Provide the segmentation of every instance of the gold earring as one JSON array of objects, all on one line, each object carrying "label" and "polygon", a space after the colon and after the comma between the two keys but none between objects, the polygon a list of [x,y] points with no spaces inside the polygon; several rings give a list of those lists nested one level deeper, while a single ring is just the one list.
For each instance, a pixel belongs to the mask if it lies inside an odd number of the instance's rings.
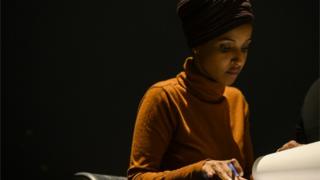
[{"label": "gold earring", "polygon": [[198,53],[199,52],[195,49],[193,49],[193,52],[196,56]]}]

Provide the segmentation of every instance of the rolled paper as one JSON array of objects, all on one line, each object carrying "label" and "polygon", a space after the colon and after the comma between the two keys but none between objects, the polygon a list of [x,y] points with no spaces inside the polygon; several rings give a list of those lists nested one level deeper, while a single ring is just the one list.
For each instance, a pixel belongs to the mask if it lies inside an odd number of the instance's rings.
[{"label": "rolled paper", "polygon": [[320,180],[320,141],[317,142],[297,147],[279,152],[274,153],[260,157],[255,161],[252,170],[252,174],[255,180]]}]

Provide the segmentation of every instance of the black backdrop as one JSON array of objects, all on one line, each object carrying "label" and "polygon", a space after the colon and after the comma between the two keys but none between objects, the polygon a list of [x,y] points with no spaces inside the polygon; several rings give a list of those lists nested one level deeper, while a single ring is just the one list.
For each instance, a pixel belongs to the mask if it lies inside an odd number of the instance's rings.
[{"label": "black backdrop", "polygon": [[[2,78],[2,134],[3,158],[2,171],[5,180],[28,179],[69,179],[74,172],[84,171],[125,176],[128,163],[132,134],[138,103],[147,88],[155,82],[175,76],[182,68],[183,58],[189,53],[175,9],[175,0],[165,1],[142,0],[138,1],[128,1],[106,0],[102,1],[22,0],[2,1]],[[301,1],[297,0],[269,0],[267,1],[253,1],[256,14],[254,35],[247,65],[236,84],[245,94],[251,109],[252,135],[256,157],[271,152],[284,143],[293,138],[295,123],[299,118],[300,110],[306,91],[319,74],[318,51],[319,29],[318,0]]]}]

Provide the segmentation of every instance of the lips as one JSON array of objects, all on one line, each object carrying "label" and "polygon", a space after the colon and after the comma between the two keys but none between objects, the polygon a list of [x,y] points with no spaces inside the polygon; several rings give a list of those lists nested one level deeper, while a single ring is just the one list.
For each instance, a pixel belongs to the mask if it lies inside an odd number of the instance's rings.
[{"label": "lips", "polygon": [[241,72],[241,68],[230,68],[226,73],[233,75],[237,75]]}]

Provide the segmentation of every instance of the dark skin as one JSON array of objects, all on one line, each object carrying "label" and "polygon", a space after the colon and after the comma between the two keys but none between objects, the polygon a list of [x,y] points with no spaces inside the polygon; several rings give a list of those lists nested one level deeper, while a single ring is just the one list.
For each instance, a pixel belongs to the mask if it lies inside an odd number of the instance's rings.
[{"label": "dark skin", "polygon": [[[252,31],[253,29],[251,24],[243,24],[205,43],[193,48],[193,54],[196,60],[195,61],[196,65],[201,72],[208,77],[213,80],[221,84],[228,86],[234,83],[236,79],[245,65],[247,59],[248,49],[251,42]],[[243,177],[244,173],[242,168],[237,160],[233,158],[228,160],[209,160],[203,165],[202,170],[204,177],[210,179],[216,176],[223,180],[231,180],[232,178],[238,180],[246,180]],[[300,146],[300,144],[295,141],[290,141],[277,150],[281,151],[295,147]],[[240,176],[236,177],[232,177],[232,172],[228,166],[228,163],[232,163],[236,169]]]},{"label": "dark skin", "polygon": [[278,152],[286,150],[293,148],[298,147],[304,144],[301,144],[295,141],[296,140],[292,140],[288,142],[281,147],[277,149],[277,153]]},{"label": "dark skin", "polygon": [[197,66],[204,74],[218,82],[225,85],[230,85],[234,82],[246,63],[247,55],[249,46],[251,42],[252,28],[252,24],[244,24],[233,29],[217,37],[206,43],[193,48],[193,52],[195,57]]}]

